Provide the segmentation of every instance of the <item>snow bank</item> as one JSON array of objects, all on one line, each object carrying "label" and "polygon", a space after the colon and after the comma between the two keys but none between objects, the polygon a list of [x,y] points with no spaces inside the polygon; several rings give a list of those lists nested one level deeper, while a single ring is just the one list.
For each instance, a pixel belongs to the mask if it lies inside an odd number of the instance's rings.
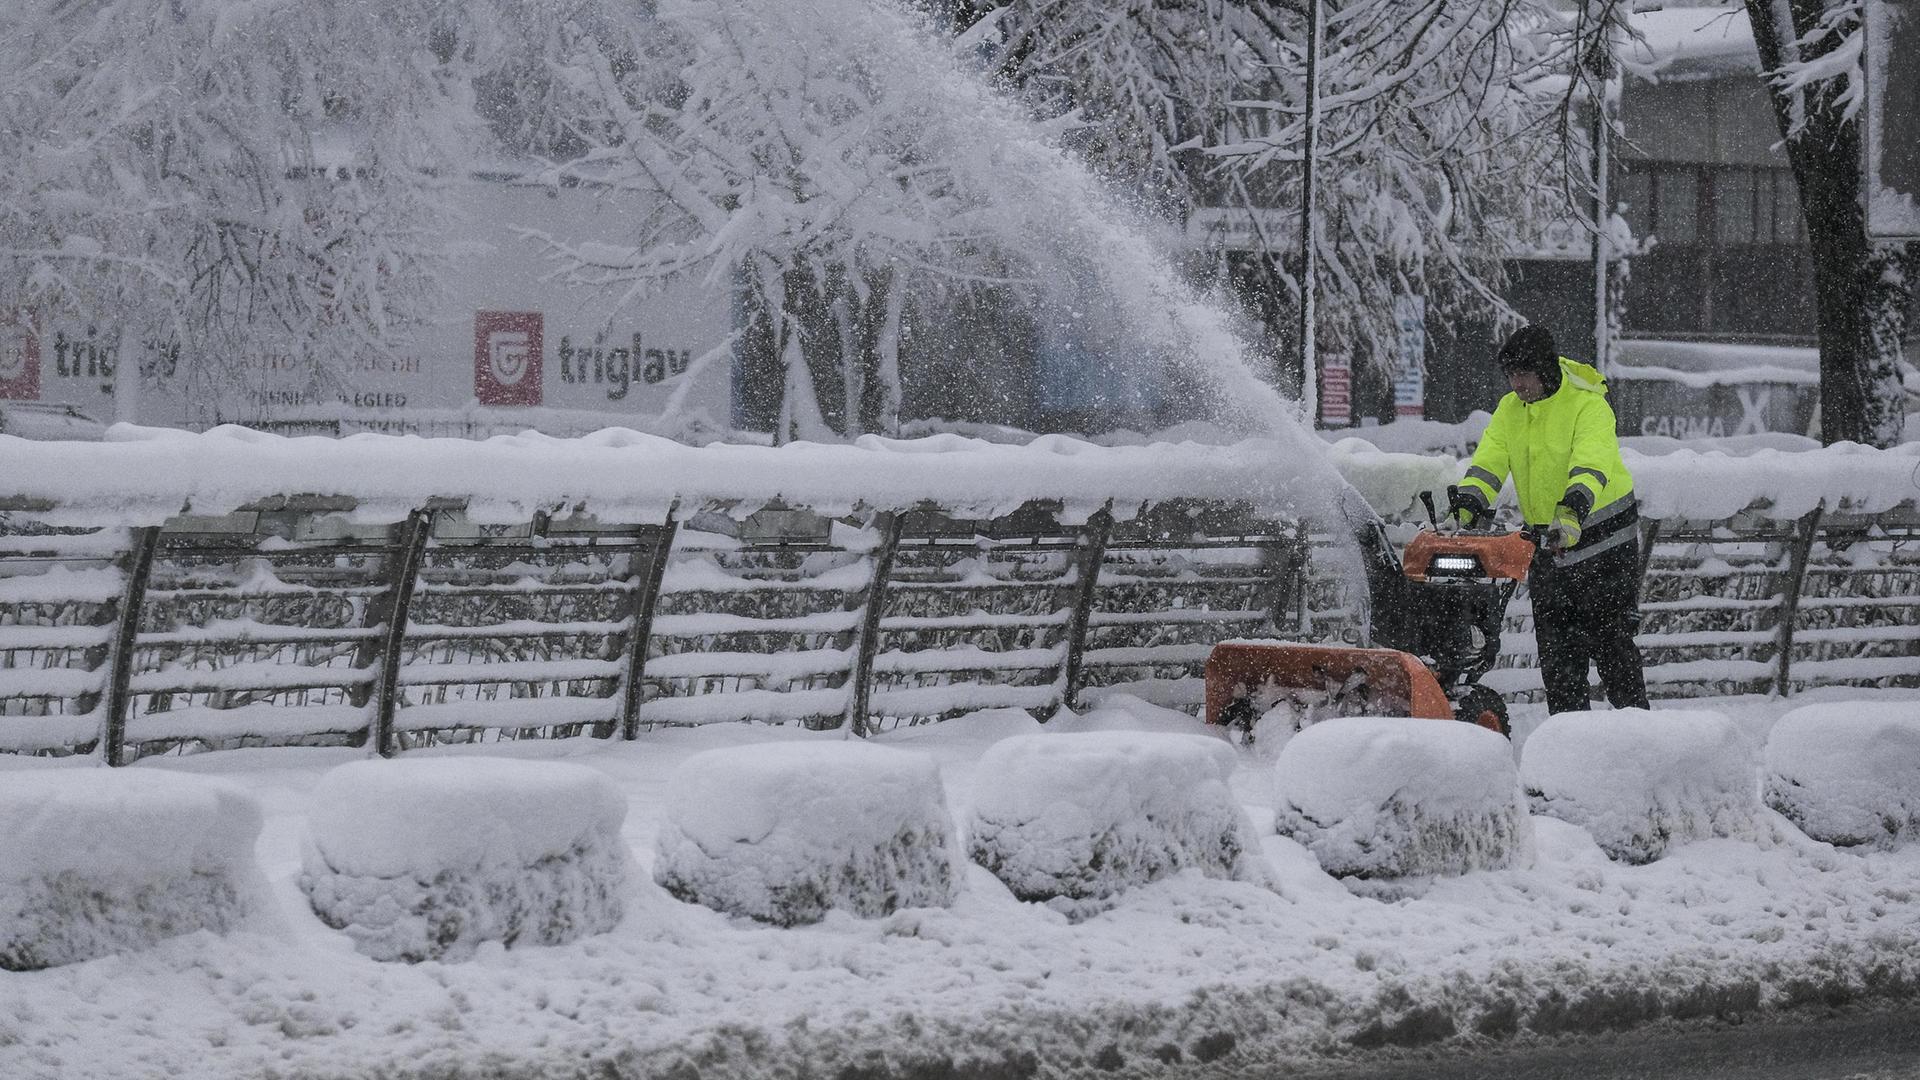
[{"label": "snow bank", "polygon": [[696,447],[622,428],[566,440],[533,433],[476,440],[359,434],[341,438],[285,437],[229,426],[193,433],[118,425],[102,443],[38,442],[0,435],[0,472],[7,495],[51,502],[60,521],[156,524],[181,513],[218,514],[289,493],[352,498],[358,521],[397,521],[434,498],[460,499],[473,520],[523,522],[539,511],[580,507],[608,521],[659,521],[673,504],[728,503],[748,511],[775,500],[835,516],[855,509],[909,510],[931,499],[956,512],[997,517],[1033,500],[1062,500],[1064,522],[1079,523],[1111,502],[1114,515],[1125,518],[1147,503],[1194,496],[1246,500],[1270,512],[1293,514],[1320,504],[1336,480],[1324,458],[1303,452],[1301,439],[1251,439],[1227,447],[1197,444],[1109,447],[1051,434],[1014,447],[952,435],[906,440],[865,435],[852,444],[793,443],[777,447],[725,444]]},{"label": "snow bank", "polygon": [[1895,847],[1920,832],[1920,706],[1903,712],[1874,710],[1859,703],[1829,703],[1798,708],[1782,717],[1772,729],[1765,751],[1766,801],[1813,838],[1842,846]]},{"label": "snow bank", "polygon": [[247,794],[217,781],[151,770],[98,768],[8,772],[0,789],[0,971],[39,969],[141,948],[160,940],[204,929],[219,932],[232,928],[257,903],[261,882],[252,854],[264,820],[259,804]]},{"label": "snow bank", "polygon": [[1550,717],[1527,738],[1521,758],[1520,774],[1533,810],[1585,828],[1610,858],[1638,865],[1658,860],[1674,844],[1715,836],[1752,837],[1760,809],[1757,749],[1727,716],[1709,710],[1618,710],[1563,713]]},{"label": "snow bank", "polygon": [[321,921],[348,934],[362,953],[379,960],[465,959],[483,942],[553,945],[606,931],[621,920],[632,857],[619,834],[628,803],[609,781],[590,768],[564,763],[482,758],[415,758],[353,762],[327,772],[315,787],[300,884]]},{"label": "snow bank", "polygon": [[[0,435],[0,476],[7,477],[5,495],[52,504],[42,517],[67,524],[157,524],[183,512],[218,514],[291,493],[350,498],[357,521],[397,521],[434,498],[460,500],[473,520],[524,522],[540,511],[586,510],[608,521],[659,521],[671,505],[724,504],[743,514],[775,500],[834,516],[866,508],[907,511],[930,500],[960,515],[998,516],[1033,500],[1058,500],[1062,523],[1075,524],[1107,505],[1123,520],[1147,504],[1181,498],[1245,501],[1262,514],[1309,515],[1324,509],[1337,472],[1383,514],[1411,513],[1422,490],[1442,494],[1465,467],[1455,456],[1477,432],[1459,424],[1443,452],[1394,453],[1352,436],[1324,449],[1293,439],[1250,439],[1225,446],[1183,441],[1112,447],[1052,434],[1014,446],[948,434],[916,439],[861,438],[850,445],[794,443],[778,447],[720,444],[695,447],[621,428],[566,440],[530,433],[480,441],[370,435],[287,438],[228,426],[201,434],[116,426],[103,443],[41,442]],[[1703,450],[1690,441],[1687,449],[1659,454],[1625,453],[1646,517],[1716,519],[1759,505],[1777,520],[1795,519],[1819,505],[1877,514],[1919,496],[1920,443],[1880,450],[1849,444],[1794,452],[1732,443]],[[1441,431],[1392,425],[1362,430],[1365,437],[1412,450]]]},{"label": "snow bank", "polygon": [[785,926],[819,921],[834,908],[871,919],[903,908],[945,906],[954,900],[958,849],[936,762],[923,754],[850,741],[780,742],[702,752],[685,760],[667,780],[666,814],[656,844],[655,880],[676,897],[719,910]]},{"label": "snow bank", "polygon": [[1213,736],[1141,731],[1088,731],[1065,734],[1019,735],[996,743],[985,752],[978,768],[969,834],[969,856],[996,876],[1021,900],[1053,901],[1070,915],[1083,914],[1123,891],[1192,868],[1209,877],[1265,882],[1268,877],[1251,824],[1227,783],[1237,761],[1231,746]]},{"label": "snow bank", "polygon": [[[1920,442],[1880,450],[1849,443],[1822,448],[1799,436],[1770,432],[1765,435],[1673,441],[1638,437],[1623,439],[1623,457],[1634,478],[1643,516],[1658,519],[1716,520],[1759,506],[1774,520],[1795,520],[1817,507],[1866,514],[1881,513],[1920,497]],[[1462,442],[1478,441],[1478,422],[1459,425],[1459,439],[1440,439],[1440,431],[1424,432],[1436,445],[1423,451],[1414,439],[1392,437],[1393,425],[1358,430],[1330,447],[1335,466],[1375,509],[1387,515],[1412,513],[1425,520],[1417,499],[1421,491],[1432,492],[1443,506],[1446,485],[1457,482],[1468,461],[1454,458]],[[1382,444],[1410,452],[1383,452]]]},{"label": "snow bank", "polygon": [[1509,742],[1499,734],[1466,723],[1409,717],[1348,717],[1312,724],[1287,740],[1275,765],[1276,831],[1305,845],[1325,871],[1366,892],[1398,890],[1406,880],[1522,865],[1530,859],[1531,831]]}]

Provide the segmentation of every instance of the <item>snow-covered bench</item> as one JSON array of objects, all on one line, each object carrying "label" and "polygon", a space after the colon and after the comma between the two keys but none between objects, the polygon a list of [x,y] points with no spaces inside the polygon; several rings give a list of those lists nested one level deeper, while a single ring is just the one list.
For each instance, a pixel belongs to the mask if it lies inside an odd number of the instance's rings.
[{"label": "snow-covered bench", "polygon": [[301,883],[321,921],[348,934],[362,953],[380,960],[464,959],[486,940],[508,945],[559,944],[611,929],[621,920],[633,857],[619,835],[628,804],[611,782],[590,768],[566,763],[482,758],[414,758],[354,762],[329,771],[315,787]]},{"label": "snow-covered bench", "polygon": [[144,769],[62,768],[0,772],[0,969],[20,971],[48,967],[145,947],[163,939],[203,929],[219,932],[233,928],[259,900],[262,884],[253,853],[263,818],[258,802],[243,792],[203,777]]},{"label": "snow-covered bench", "polygon": [[1364,890],[1394,890],[1410,880],[1522,865],[1531,858],[1532,833],[1509,741],[1488,729],[1448,720],[1399,717],[1349,717],[1316,722],[1288,739],[1275,764],[1276,830],[1308,847],[1326,872]]},{"label": "snow-covered bench", "polygon": [[785,927],[818,921],[833,909],[876,918],[903,908],[944,906],[952,902],[956,883],[957,847],[937,764],[927,755],[863,743],[838,740],[777,742],[707,751],[689,757],[668,777],[665,814],[656,845],[655,880],[676,898]]},{"label": "snow-covered bench", "polygon": [[1218,879],[1267,880],[1253,828],[1226,784],[1237,762],[1233,749],[1222,740],[1210,736],[1151,732],[1098,731],[1081,733],[1018,735],[993,744],[979,762],[969,833],[969,854],[1023,900],[1060,901],[1069,913],[1190,867]]},{"label": "snow-covered bench", "polygon": [[1802,707],[1786,714],[1774,725],[1766,747],[1766,801],[1813,838],[1843,846],[1896,847],[1920,832],[1920,706],[1905,712],[1853,703],[1831,703]]},{"label": "snow-covered bench", "polygon": [[1755,835],[1760,807],[1757,749],[1727,716],[1711,710],[1619,710],[1567,712],[1550,717],[1527,738],[1521,758],[1521,777],[1534,812],[1584,827],[1611,859],[1641,865],[1659,859],[1671,845],[1701,838]]}]

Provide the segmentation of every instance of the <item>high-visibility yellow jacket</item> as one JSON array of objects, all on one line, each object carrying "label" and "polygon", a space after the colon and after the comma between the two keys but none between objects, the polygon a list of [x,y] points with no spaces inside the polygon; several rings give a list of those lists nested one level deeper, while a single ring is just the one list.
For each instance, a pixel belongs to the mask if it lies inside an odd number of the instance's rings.
[{"label": "high-visibility yellow jacket", "polygon": [[1568,504],[1584,521],[1581,541],[1573,551],[1597,554],[1596,545],[1607,539],[1613,547],[1627,538],[1616,533],[1638,518],[1633,479],[1622,459],[1616,434],[1616,417],[1606,400],[1605,380],[1594,367],[1560,357],[1561,384],[1551,396],[1529,405],[1510,392],[1499,402],[1460,486],[1462,494],[1489,511],[1508,475],[1512,476],[1523,518],[1530,525],[1550,525],[1559,504]]}]

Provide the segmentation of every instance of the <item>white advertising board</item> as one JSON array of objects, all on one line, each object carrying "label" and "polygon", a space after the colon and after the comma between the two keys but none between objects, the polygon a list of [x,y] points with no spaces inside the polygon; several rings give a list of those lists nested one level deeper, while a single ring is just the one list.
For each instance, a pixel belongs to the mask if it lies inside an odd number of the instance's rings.
[{"label": "white advertising board", "polygon": [[[623,301],[620,290],[572,286],[550,278],[555,267],[525,230],[619,246],[636,215],[581,188],[557,190],[476,181],[459,195],[441,298],[429,320],[390,355],[354,358],[331,378],[319,378],[288,355],[259,355],[223,364],[222,393],[189,395],[177,359],[147,347],[113,343],[117,335],[108,320],[31,325],[25,316],[0,331],[0,398],[72,404],[100,420],[131,419],[143,424],[201,427],[220,421],[297,427],[304,421],[341,416],[343,430],[415,428],[417,420],[463,410],[524,410],[529,426],[546,427],[552,415],[582,413],[570,428],[605,426],[631,415],[636,426],[656,427],[672,396],[690,381],[679,411],[727,423],[730,367],[723,356],[694,371],[694,361],[726,340],[731,321],[727,282],[686,281],[638,301]],[[147,373],[136,392],[116,377],[121,351],[132,347]]]}]

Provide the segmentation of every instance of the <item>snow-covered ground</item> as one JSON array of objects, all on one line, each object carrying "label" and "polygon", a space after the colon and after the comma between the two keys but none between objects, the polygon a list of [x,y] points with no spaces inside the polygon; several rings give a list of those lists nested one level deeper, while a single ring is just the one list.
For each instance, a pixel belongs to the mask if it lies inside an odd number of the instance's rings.
[{"label": "snow-covered ground", "polygon": [[[617,928],[557,946],[483,944],[464,962],[378,963],[313,915],[299,883],[311,821],[339,823],[314,795],[358,789],[321,778],[359,753],[341,749],[245,750],[142,761],[134,770],[214,775],[251,793],[265,809],[256,851],[270,901],[241,929],[195,932],[149,948],[34,972],[0,972],[0,1076],[12,1080],[83,1077],[663,1076],[742,1077],[927,1074],[1164,1075],[1170,1061],[1218,1070],[1468,1033],[1561,1032],[1837,1000],[1920,986],[1920,844],[1839,849],[1809,839],[1770,810],[1732,837],[1679,842],[1646,866],[1608,860],[1590,833],[1552,817],[1532,817],[1532,853],[1509,868],[1437,878],[1395,900],[1362,897],[1323,873],[1305,846],[1274,834],[1276,766],[1271,756],[1236,750],[1230,786],[1259,836],[1267,874],[1210,875],[1197,868],[1124,892],[1074,920],[1053,905],[1020,902],[986,870],[966,865],[950,907],[910,907],[870,920],[832,911],[819,923],[780,929],[678,901],[653,881],[656,841],[671,814],[669,775],[698,752],[779,740],[836,741],[842,736],[746,724],[650,732],[635,743],[531,742],[441,749],[436,755],[559,759],[600,773],[628,801],[620,834],[637,858]],[[882,735],[879,744],[933,758],[955,822],[969,822],[979,792],[1004,798],[1008,774],[981,769],[986,748],[1013,734],[1195,728],[1184,716],[1125,701],[1041,727],[1021,713],[997,711]],[[1808,702],[1905,723],[1920,718],[1920,692],[1829,690],[1786,701],[1754,698],[1686,702],[1724,714],[1756,748],[1779,717]],[[4,757],[2,770],[84,768],[87,762]],[[1516,754],[1542,725],[1538,706],[1516,713]],[[438,834],[460,829],[431,817]]]}]

